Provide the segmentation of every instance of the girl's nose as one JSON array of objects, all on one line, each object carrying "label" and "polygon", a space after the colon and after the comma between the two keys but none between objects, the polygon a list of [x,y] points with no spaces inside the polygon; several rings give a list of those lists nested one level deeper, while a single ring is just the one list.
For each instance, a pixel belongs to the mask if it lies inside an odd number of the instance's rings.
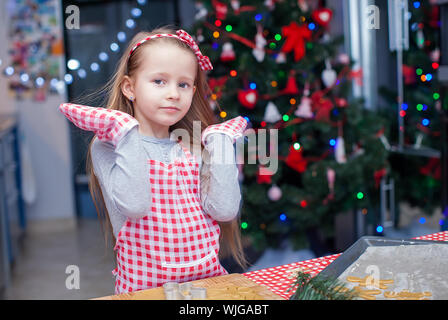
[{"label": "girl's nose", "polygon": [[170,99],[178,99],[179,97],[179,93],[178,89],[179,89],[177,85],[175,83],[174,85],[170,85],[169,89],[168,96]]}]

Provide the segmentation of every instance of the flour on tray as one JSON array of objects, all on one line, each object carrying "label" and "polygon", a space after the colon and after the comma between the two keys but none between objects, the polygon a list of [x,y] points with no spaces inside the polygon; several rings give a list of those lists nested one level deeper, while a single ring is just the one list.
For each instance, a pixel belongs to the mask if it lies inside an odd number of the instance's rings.
[{"label": "flour on tray", "polygon": [[[392,283],[387,284],[387,288],[383,284],[381,290],[375,290],[380,293],[375,295],[375,299],[385,299],[390,297],[394,293],[404,292],[405,293],[421,293],[425,292],[427,296],[431,293],[430,299],[448,299],[448,245],[436,244],[430,244],[426,245],[377,246],[368,247],[364,253],[339,276],[339,280],[344,281],[349,289],[356,288],[361,290],[362,281],[347,281],[347,276],[350,279],[364,279],[368,277],[369,281],[366,289],[381,289],[372,287],[375,280],[393,280]],[[384,294],[386,291],[386,298]]]}]

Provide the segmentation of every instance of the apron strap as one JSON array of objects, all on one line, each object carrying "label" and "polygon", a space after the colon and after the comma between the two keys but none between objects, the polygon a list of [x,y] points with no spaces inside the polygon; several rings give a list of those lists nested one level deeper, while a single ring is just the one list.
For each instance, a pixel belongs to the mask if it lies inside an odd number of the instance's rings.
[{"label": "apron strap", "polygon": [[189,149],[184,146],[181,140],[179,140],[179,143],[185,154],[187,159],[188,160],[192,162],[196,162],[195,158],[194,157],[189,150]]}]

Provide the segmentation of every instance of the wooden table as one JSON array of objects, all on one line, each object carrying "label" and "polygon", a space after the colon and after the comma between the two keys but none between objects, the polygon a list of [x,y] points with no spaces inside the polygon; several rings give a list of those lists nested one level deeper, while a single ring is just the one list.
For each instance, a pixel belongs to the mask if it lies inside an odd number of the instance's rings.
[{"label": "wooden table", "polygon": [[[207,288],[207,295],[214,297],[210,300],[285,300],[282,297],[274,293],[265,286],[257,284],[257,283],[240,274],[231,274],[227,275],[194,281],[190,283],[195,287],[202,287]],[[103,297],[95,299],[93,300],[165,300],[164,289],[161,287],[156,288],[128,293]],[[246,289],[245,292],[238,293],[229,291],[236,288],[242,288]]]}]

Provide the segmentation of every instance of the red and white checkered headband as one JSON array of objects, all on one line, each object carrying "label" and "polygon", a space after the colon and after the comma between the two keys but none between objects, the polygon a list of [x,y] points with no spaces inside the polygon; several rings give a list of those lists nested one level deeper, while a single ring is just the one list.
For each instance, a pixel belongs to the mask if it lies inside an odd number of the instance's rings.
[{"label": "red and white checkered headband", "polygon": [[185,43],[192,49],[197,57],[200,66],[202,70],[206,71],[207,70],[212,70],[213,68],[209,58],[206,56],[202,55],[201,51],[200,51],[198,46],[191,36],[185,31],[181,29],[175,31],[177,35],[171,34],[158,34],[150,36],[138,42],[131,50],[129,56],[136,50],[138,46],[151,39],[163,37],[167,37],[176,38]]}]

